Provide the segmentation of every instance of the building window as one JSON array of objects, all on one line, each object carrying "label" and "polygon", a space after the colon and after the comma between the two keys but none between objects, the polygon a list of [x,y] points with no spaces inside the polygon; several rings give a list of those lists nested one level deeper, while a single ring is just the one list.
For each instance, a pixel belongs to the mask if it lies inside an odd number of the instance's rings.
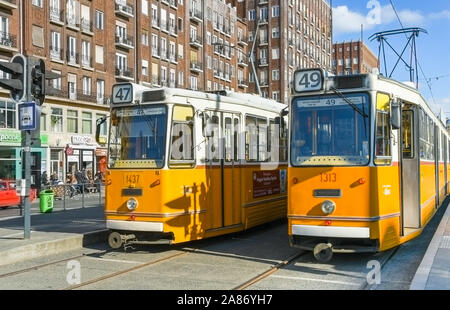
[{"label": "building window", "polygon": [[0,101],[0,128],[8,128],[15,129],[16,127],[16,106],[14,103],[10,102]]},{"label": "building window", "polygon": [[61,133],[63,130],[63,112],[61,108],[52,108],[51,111],[51,132]]},{"label": "building window", "polygon": [[100,104],[102,104],[104,100],[105,88],[105,81],[100,79],[98,80],[97,81],[97,102]]},{"label": "building window", "polygon": [[104,28],[104,13],[100,11],[96,10],[95,15],[95,27],[100,30],[103,30]]},{"label": "building window", "polygon": [[82,133],[85,134],[92,134],[92,113],[88,112],[82,112]]},{"label": "building window", "polygon": [[70,133],[78,133],[78,111],[72,110],[68,110],[67,113],[67,132]]},{"label": "building window", "polygon": [[41,8],[43,7],[43,0],[33,0],[32,3],[33,5]]}]

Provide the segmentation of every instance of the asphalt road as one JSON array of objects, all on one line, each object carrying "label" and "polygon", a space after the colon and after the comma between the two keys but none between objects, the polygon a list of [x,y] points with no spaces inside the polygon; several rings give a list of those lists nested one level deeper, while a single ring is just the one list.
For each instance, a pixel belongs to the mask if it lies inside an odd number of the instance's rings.
[{"label": "asphalt road", "polygon": [[[329,263],[318,263],[311,253],[292,248],[288,245],[287,222],[276,222],[240,233],[178,245],[141,245],[128,252],[121,250],[110,251],[106,244],[98,244],[76,251],[22,262],[0,267],[0,290],[11,289],[68,289],[106,290],[113,289],[122,290],[137,289],[160,290],[232,290],[268,271],[273,272],[249,285],[244,289],[257,290],[370,290],[378,289],[397,290],[407,290],[446,208],[443,206],[418,238],[387,252],[371,254],[335,254]],[[272,268],[297,255],[297,257],[277,270]]]}]

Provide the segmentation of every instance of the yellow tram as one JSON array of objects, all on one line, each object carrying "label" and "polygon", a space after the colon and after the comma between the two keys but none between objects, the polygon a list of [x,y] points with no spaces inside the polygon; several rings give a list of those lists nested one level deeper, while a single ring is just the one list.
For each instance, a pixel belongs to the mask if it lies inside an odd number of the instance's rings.
[{"label": "yellow tram", "polygon": [[371,252],[384,251],[417,237],[433,216],[449,192],[449,136],[443,120],[436,117],[422,96],[414,87],[374,74],[342,76],[327,76],[321,69],[297,70],[294,80],[294,89],[290,110],[290,136],[288,178],[288,227],[291,246],[313,251],[316,258],[321,261],[328,261],[334,252]]},{"label": "yellow tram", "polygon": [[[106,226],[110,229],[109,244],[115,249],[127,244],[146,243],[180,243],[239,231],[286,216],[287,208],[286,178],[287,174],[287,117],[283,111],[288,106],[257,96],[225,91],[210,93],[179,89],[161,88],[148,88],[135,84],[125,83],[114,85],[113,90],[108,149],[109,155],[106,179],[106,199],[105,204]],[[103,126],[99,121],[97,131]]]}]

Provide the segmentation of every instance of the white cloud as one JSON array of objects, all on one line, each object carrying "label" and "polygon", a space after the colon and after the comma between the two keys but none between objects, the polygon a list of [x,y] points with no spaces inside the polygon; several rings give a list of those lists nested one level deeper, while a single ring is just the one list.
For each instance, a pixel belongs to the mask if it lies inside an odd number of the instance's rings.
[{"label": "white cloud", "polygon": [[446,10],[436,13],[432,13],[427,16],[431,19],[450,19],[450,10]]},{"label": "white cloud", "polygon": [[[351,33],[359,32],[361,29],[361,25],[363,25],[365,30],[370,30],[377,26],[388,25],[396,23],[395,28],[400,28],[396,14],[390,5],[380,6],[378,22],[374,24],[373,11],[369,9],[363,13],[351,10],[346,6],[338,6],[333,9],[333,26],[336,34]],[[421,26],[423,25],[426,19],[420,11],[415,11],[407,9],[398,11],[398,14],[404,27]]]}]

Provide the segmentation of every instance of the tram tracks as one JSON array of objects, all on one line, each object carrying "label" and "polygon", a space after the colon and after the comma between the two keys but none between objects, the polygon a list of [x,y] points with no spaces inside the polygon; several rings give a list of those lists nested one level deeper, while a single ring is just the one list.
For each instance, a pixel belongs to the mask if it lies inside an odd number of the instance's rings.
[{"label": "tram tracks", "polygon": [[307,251],[303,251],[295,254],[283,261],[275,265],[271,266],[272,267],[268,270],[254,277],[240,285],[232,289],[233,290],[243,290],[257,283],[271,275],[281,269],[288,265],[292,262],[308,253]]}]

